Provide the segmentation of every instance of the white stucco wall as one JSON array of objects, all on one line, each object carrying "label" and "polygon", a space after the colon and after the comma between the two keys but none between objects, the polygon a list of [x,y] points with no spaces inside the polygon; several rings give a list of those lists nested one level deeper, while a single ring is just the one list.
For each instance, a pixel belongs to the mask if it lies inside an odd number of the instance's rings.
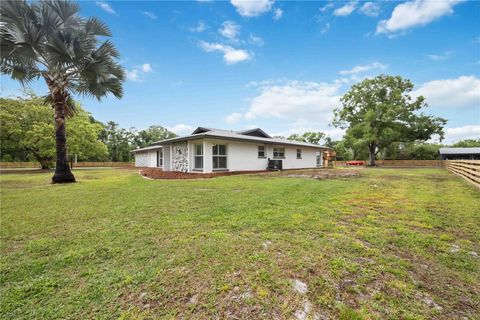
[{"label": "white stucco wall", "polygon": [[[212,149],[215,144],[223,144],[227,146],[227,166],[229,171],[243,171],[266,170],[268,163],[268,158],[273,159],[273,151],[274,145],[258,143],[208,139],[190,140],[186,146],[186,150],[182,146],[182,166],[181,171],[185,170],[185,166],[188,166],[188,172],[199,172],[194,170],[194,152],[195,144],[203,144],[204,164],[203,172],[208,173],[213,172]],[[283,146],[279,145],[278,147],[285,147],[285,158],[281,159],[283,162],[283,169],[291,169],[312,168],[316,168],[316,156],[320,149],[315,148],[299,147],[302,151],[302,156],[300,160],[296,158],[297,147],[293,146]],[[140,167],[156,167],[156,150],[149,150],[135,153],[135,166]],[[167,146],[163,148],[163,171],[175,170],[174,163],[178,168],[178,161],[174,160],[180,156],[175,156],[174,149],[178,149],[178,147]],[[258,158],[258,146],[265,146],[265,158]],[[186,165],[184,160],[188,160]]]},{"label": "white stucco wall", "polygon": [[[142,152],[136,152],[135,155],[135,167],[157,167],[157,161],[156,154],[157,150],[161,150],[161,148],[157,149],[151,150],[147,150]],[[165,154],[164,156],[164,163],[165,161]]]},{"label": "white stucco wall", "polygon": [[[212,147],[216,144],[225,144],[227,147],[227,166],[229,171],[242,171],[265,170],[268,164],[268,158],[273,159],[273,151],[274,145],[265,145],[261,143],[242,142],[222,140],[216,140],[204,139],[204,173],[212,172]],[[285,158],[281,159],[283,162],[283,169],[316,168],[316,156],[320,149],[313,148],[299,147],[302,151],[302,156],[300,160],[296,158],[297,147],[279,146],[285,148]],[[265,146],[265,158],[258,158],[258,146]]]},{"label": "white stucco wall", "polygon": [[170,148],[168,145],[167,147],[163,148],[163,170],[166,171],[170,171],[171,165]]},{"label": "white stucco wall", "polygon": [[213,145],[218,144],[225,144],[227,147],[227,166],[229,171],[240,171],[261,170],[265,170],[267,166],[267,158],[258,158],[258,146],[263,144],[252,143],[248,142],[225,141],[219,140],[207,140],[208,148],[210,152],[210,157],[206,159],[211,165],[212,161],[212,149]]},{"label": "white stucco wall", "polygon": [[[312,168],[316,168],[316,155],[318,150],[314,148],[290,147],[285,147],[285,159],[283,159],[283,169],[289,169]],[[301,159],[296,159],[296,153],[297,149],[301,149]],[[273,148],[272,148],[270,157],[273,159]]]},{"label": "white stucco wall", "polygon": [[135,156],[135,167],[148,167],[148,151],[144,152],[136,152],[134,156]]}]

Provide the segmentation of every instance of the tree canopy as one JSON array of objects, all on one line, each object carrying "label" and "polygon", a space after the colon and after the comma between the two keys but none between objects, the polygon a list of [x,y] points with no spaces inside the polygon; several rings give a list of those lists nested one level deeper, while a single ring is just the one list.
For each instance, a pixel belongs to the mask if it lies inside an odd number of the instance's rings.
[{"label": "tree canopy", "polygon": [[[25,97],[13,99],[0,98],[0,125],[2,129],[0,156],[2,161],[21,161],[36,160],[45,168],[53,167],[55,159],[55,146],[53,109],[44,100],[28,91]],[[133,155],[131,151],[137,148],[144,147],[155,141],[176,137],[176,134],[161,126],[155,125],[143,130],[121,128],[117,123],[110,121],[105,124],[97,120],[82,108],[80,104],[75,103],[76,112],[72,117],[67,118],[68,152],[70,160],[76,157],[78,161],[120,161],[127,162],[133,160]]]},{"label": "tree canopy", "polygon": [[346,129],[345,136],[352,146],[365,148],[369,154],[369,165],[375,165],[375,158],[378,152],[395,142],[426,141],[436,134],[442,139],[444,135],[443,127],[446,123],[445,119],[424,114],[420,111],[427,107],[424,97],[412,98],[411,93],[414,87],[411,81],[397,76],[380,75],[372,79],[366,79],[352,87],[341,99],[342,106],[334,111],[333,125]]},{"label": "tree canopy", "polygon": [[154,125],[138,132],[135,137],[135,145],[140,148],[145,147],[156,141],[173,138],[177,137],[176,134],[163,127],[159,125]]},{"label": "tree canopy", "polygon": [[453,144],[452,147],[480,147],[480,139],[468,139],[459,141],[458,142]]},{"label": "tree canopy", "polygon": [[321,140],[325,139],[326,135],[322,132],[306,132],[302,134],[298,134],[296,133],[292,134],[287,138],[288,140],[304,142],[315,144],[320,144]]},{"label": "tree canopy", "polygon": [[[2,159],[15,160],[15,156],[28,159],[32,157],[40,163],[43,169],[53,167],[55,156],[55,129],[53,111],[50,105],[45,104],[44,99],[34,96],[27,99],[8,99],[0,98],[0,124],[2,128],[1,143],[1,151]],[[107,148],[99,139],[103,126],[92,119],[91,115],[84,111],[80,104],[75,104],[76,114],[68,119],[67,134],[69,138],[68,149],[70,155],[77,155],[78,160],[88,160],[93,159],[102,160],[107,158]]]}]

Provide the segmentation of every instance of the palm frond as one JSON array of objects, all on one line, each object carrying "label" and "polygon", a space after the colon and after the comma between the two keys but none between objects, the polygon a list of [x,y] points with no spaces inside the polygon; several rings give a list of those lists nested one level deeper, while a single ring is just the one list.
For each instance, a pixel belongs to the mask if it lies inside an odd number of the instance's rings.
[{"label": "palm frond", "polygon": [[49,6],[52,11],[56,14],[61,21],[63,25],[63,27],[68,28],[76,27],[81,22],[77,14],[79,12],[80,8],[78,4],[74,2],[70,1],[57,0],[55,1],[43,1],[43,6]]},{"label": "palm frond", "polygon": [[114,95],[115,97],[120,98],[123,96],[123,90],[122,81],[115,77],[112,77],[104,79],[88,80],[81,81],[77,87],[74,90],[84,96],[93,97],[99,100],[103,97],[110,93]]},{"label": "palm frond", "polygon": [[27,7],[26,1],[18,0],[20,1],[12,0],[6,0],[1,3],[0,9],[0,21],[4,24],[16,23],[19,19],[19,17],[23,17],[25,14],[25,7]]},{"label": "palm frond", "polygon": [[34,64],[29,63],[25,61],[20,62],[18,61],[7,61],[0,66],[1,73],[10,75],[11,78],[20,82],[24,86],[33,80],[39,78],[41,74]]},{"label": "palm frond", "polygon": [[39,23],[46,34],[48,34],[61,26],[62,22],[61,18],[47,5],[43,5],[42,2],[33,3],[34,9],[37,13]]},{"label": "palm frond", "polygon": [[124,79],[124,70],[118,62],[119,53],[111,41],[100,42],[98,36],[111,36],[110,30],[103,22],[96,18],[84,19],[78,15],[79,9],[78,4],[70,1],[63,0],[27,2],[23,0],[17,1],[4,0],[0,7],[1,11],[0,36],[1,51],[0,56],[1,72],[9,75],[14,79],[24,83],[43,75],[46,80],[52,85],[72,93],[78,93],[95,97],[99,99],[110,93],[117,97],[123,96],[122,83]]},{"label": "palm frond", "polygon": [[102,36],[108,36],[108,37],[112,36],[111,32],[107,25],[98,19],[94,17],[88,19],[85,25],[85,30],[88,34]]}]

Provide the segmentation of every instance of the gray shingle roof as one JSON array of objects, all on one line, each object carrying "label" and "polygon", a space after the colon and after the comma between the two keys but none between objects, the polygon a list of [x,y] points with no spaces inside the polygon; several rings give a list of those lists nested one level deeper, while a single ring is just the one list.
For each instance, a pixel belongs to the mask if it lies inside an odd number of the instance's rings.
[{"label": "gray shingle roof", "polygon": [[154,145],[152,146],[145,147],[143,148],[139,148],[132,151],[133,152],[138,152],[152,150],[159,149],[163,147],[159,145]]},{"label": "gray shingle roof", "polygon": [[[205,132],[174,138],[158,141],[153,143],[152,146],[146,148],[152,148],[154,146],[159,146],[164,145],[175,142],[185,141],[192,140],[200,138],[213,138],[231,140],[250,142],[268,144],[283,145],[287,145],[305,147],[309,147],[331,149],[327,147],[314,144],[296,141],[292,141],[284,139],[272,138],[266,138],[247,135],[237,132],[219,129],[214,129],[202,127],[202,128],[210,130]],[[148,150],[145,148],[134,150],[139,151]]]},{"label": "gray shingle roof", "polygon": [[440,148],[439,151],[440,154],[480,154],[480,147],[476,147],[462,148],[458,147],[460,148]]}]

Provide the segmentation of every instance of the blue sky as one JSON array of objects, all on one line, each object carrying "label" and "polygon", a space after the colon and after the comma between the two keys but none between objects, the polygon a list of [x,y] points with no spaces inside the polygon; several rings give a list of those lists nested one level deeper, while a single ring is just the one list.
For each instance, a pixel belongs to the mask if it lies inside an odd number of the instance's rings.
[{"label": "blue sky", "polygon": [[[341,137],[342,131],[329,126],[334,108],[339,105],[339,99],[355,82],[382,73],[401,76],[412,80],[416,89],[414,95],[425,95],[430,106],[426,112],[448,118],[446,143],[465,138],[480,138],[480,1],[471,2],[451,0],[391,2],[330,1],[312,2],[260,0],[253,2],[234,0],[220,2],[208,1],[174,2],[80,1],[82,16],[98,16],[112,28],[114,42],[121,53],[121,62],[127,71],[124,99],[118,100],[112,97],[98,101],[80,98],[85,108],[101,121],[114,120],[122,126],[142,129],[155,124],[166,126],[180,134],[188,134],[196,125],[236,130],[258,126],[273,134],[287,135],[294,132],[323,131],[335,138]],[[2,75],[1,82],[1,96],[10,96],[18,93],[21,86]],[[31,86],[39,95],[47,92],[43,83],[36,83]]]}]

